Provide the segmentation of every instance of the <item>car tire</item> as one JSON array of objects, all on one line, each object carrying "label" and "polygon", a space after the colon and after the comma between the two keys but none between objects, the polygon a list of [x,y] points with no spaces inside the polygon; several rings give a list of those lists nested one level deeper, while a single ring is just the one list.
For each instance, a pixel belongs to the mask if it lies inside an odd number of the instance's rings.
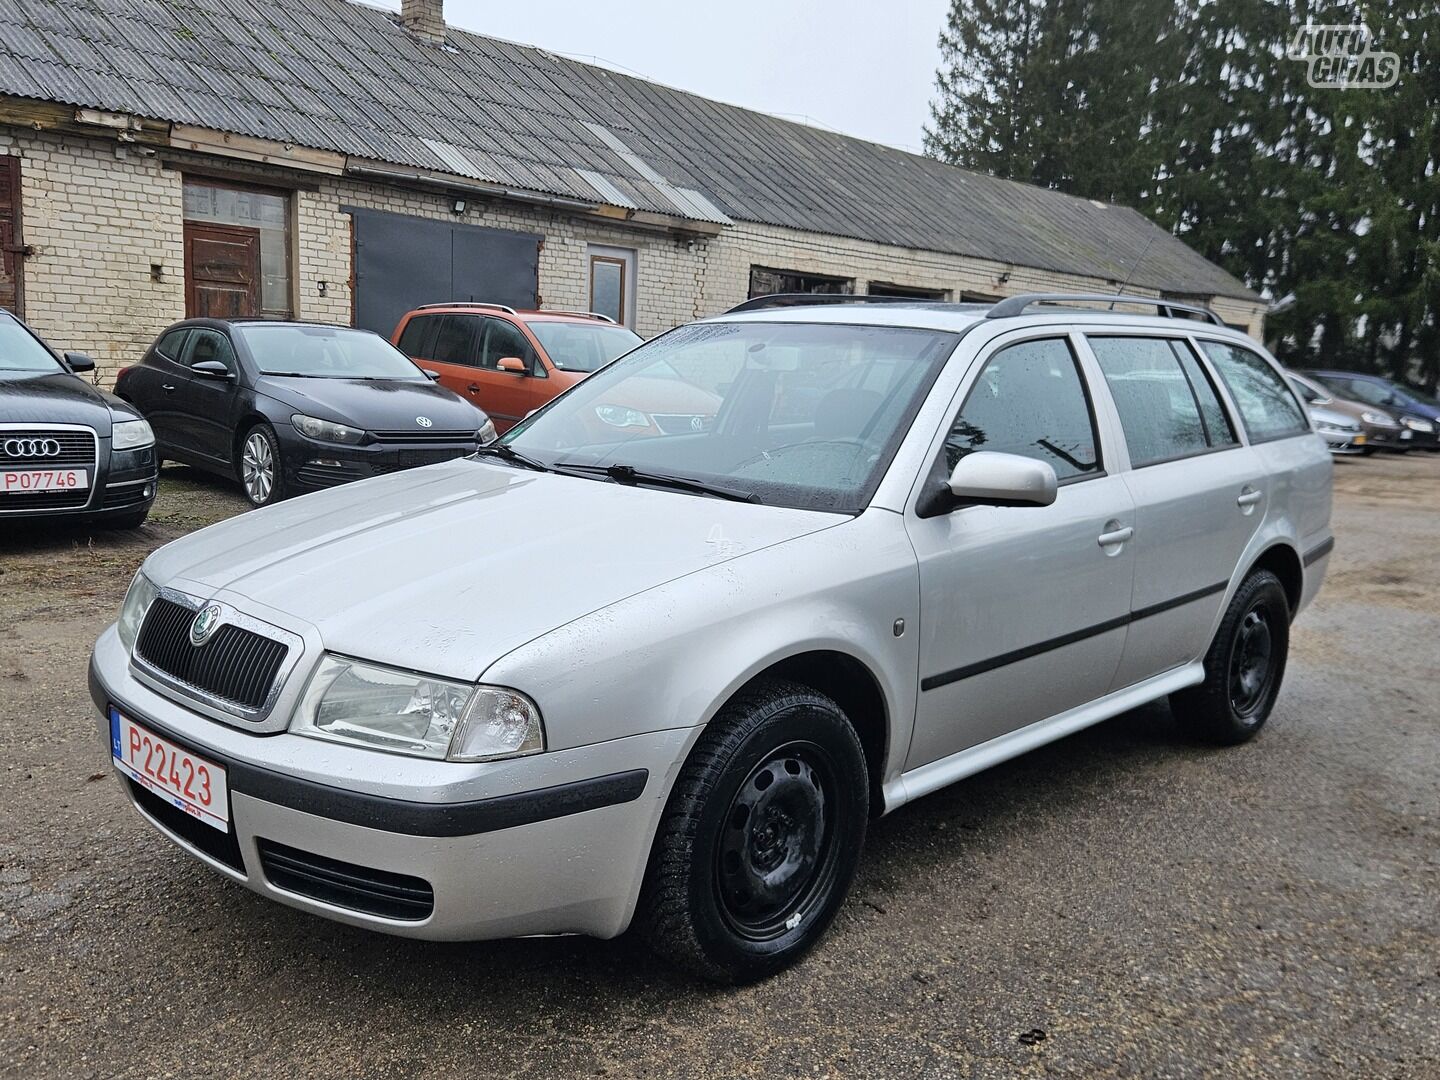
[{"label": "car tire", "polygon": [[857,867],[869,813],[869,781],[861,741],[840,707],[831,698],[796,683],[768,679],[746,690],[711,721],[679,773],[657,831],[637,918],[651,946],[661,955],[708,980],[733,984],[764,979],[796,961],[823,935],[844,900]]},{"label": "car tire", "polygon": [[278,439],[270,425],[262,422],[251,427],[240,442],[238,477],[248,501],[255,507],[264,507],[280,501],[286,497],[283,462]]},{"label": "car tire", "polygon": [[1288,598],[1278,578],[1268,570],[1257,570],[1248,576],[1233,596],[1204,660],[1205,682],[1170,696],[1172,711],[1182,726],[1195,737],[1220,745],[1235,745],[1252,739],[1265,723],[1279,693],[1288,654],[1290,613]]}]

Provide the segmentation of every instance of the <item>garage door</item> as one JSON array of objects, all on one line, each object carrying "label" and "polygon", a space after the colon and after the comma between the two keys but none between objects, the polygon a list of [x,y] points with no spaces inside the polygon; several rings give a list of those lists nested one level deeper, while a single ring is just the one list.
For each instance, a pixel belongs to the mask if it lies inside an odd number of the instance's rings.
[{"label": "garage door", "polygon": [[519,308],[537,307],[539,235],[487,228],[357,208],[346,208],[353,218],[355,284],[354,325],[390,336],[403,313],[423,304],[459,301],[499,303]]}]

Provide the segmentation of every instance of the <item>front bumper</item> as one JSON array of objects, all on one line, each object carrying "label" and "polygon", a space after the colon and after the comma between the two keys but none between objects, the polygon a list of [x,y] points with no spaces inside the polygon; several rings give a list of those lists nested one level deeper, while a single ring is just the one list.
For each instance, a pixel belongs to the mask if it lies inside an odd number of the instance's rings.
[{"label": "front bumper", "polygon": [[[564,933],[611,937],[624,931],[633,912],[669,779],[683,757],[690,731],[676,729],[494,763],[469,764],[422,761],[283,734],[260,736],[205,719],[135,681],[113,627],[100,637],[90,667],[90,684],[108,757],[111,707],[227,770],[231,824],[228,835],[184,816],[116,772],[131,804],[162,834],[224,875],[280,903],[350,924],[415,938],[458,940]],[[366,897],[402,898],[409,908],[366,902]],[[434,776],[455,775],[454,785],[436,785]]]},{"label": "front bumper", "polygon": [[1362,431],[1348,432],[1343,432],[1319,430],[1317,432],[1324,441],[1329,452],[1333,455],[1350,455],[1363,454],[1368,440]]},{"label": "front bumper", "polygon": [[371,442],[355,446],[324,443],[309,439],[287,426],[282,435],[282,457],[286,465],[287,480],[292,490],[301,491],[319,490],[358,480],[455,459],[474,453],[480,445],[476,440],[432,442],[418,440],[411,442]]}]

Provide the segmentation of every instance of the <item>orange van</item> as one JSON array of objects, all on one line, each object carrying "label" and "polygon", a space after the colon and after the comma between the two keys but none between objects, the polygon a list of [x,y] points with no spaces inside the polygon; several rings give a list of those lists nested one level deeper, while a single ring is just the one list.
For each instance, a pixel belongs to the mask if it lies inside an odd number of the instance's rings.
[{"label": "orange van", "polygon": [[606,363],[642,342],[640,336],[600,314],[562,311],[524,311],[497,304],[455,302],[425,305],[403,315],[391,341],[420,366],[440,373],[440,383],[487,411],[500,433]]}]

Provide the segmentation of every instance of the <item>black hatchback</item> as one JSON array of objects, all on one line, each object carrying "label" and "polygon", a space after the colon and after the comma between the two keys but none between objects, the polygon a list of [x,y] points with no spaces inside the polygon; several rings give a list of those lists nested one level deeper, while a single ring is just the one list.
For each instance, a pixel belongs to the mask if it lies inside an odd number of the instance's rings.
[{"label": "black hatchback", "polygon": [[11,313],[0,307],[0,520],[19,517],[76,520],[105,527],[134,528],[144,522],[157,492],[154,440],[149,425],[132,407],[77,375],[95,369],[93,359],[80,353],[57,354]]},{"label": "black hatchback", "polygon": [[261,507],[291,495],[469,454],[495,434],[487,415],[441,385],[385,339],[369,331],[323,324],[258,320],[191,319],[164,330],[139,364],[121,370],[115,392],[142,412],[155,430],[159,456],[240,480],[250,503]]}]

